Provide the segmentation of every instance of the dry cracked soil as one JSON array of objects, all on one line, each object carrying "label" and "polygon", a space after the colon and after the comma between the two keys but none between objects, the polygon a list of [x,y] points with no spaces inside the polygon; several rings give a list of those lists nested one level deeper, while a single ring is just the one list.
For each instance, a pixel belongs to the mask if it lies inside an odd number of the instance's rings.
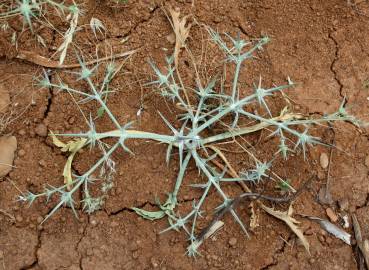
[{"label": "dry cracked soil", "polygon": [[[318,224],[298,216],[300,226],[311,246],[309,255],[295,236],[283,223],[257,209],[259,226],[252,230],[250,239],[246,239],[241,230],[229,216],[225,216],[223,228],[201,246],[201,255],[195,259],[185,256],[187,242],[185,235],[173,231],[159,234],[167,225],[167,220],[150,222],[139,217],[130,209],[134,206],[154,209],[156,196],[164,197],[173,185],[177,170],[174,165],[165,165],[165,147],[152,143],[132,143],[133,157],[121,152],[114,154],[117,170],[112,189],[102,210],[89,216],[79,210],[79,220],[75,218],[71,209],[63,208],[44,223],[40,224],[55,202],[36,202],[29,208],[16,200],[21,190],[41,191],[45,183],[56,185],[63,183],[62,172],[66,158],[46,135],[48,130],[59,132],[78,132],[86,129],[86,124],[70,96],[52,89],[41,91],[32,78],[42,72],[42,67],[30,61],[19,59],[18,52],[25,51],[52,58],[62,38],[57,32],[44,27],[37,32],[45,41],[46,47],[40,46],[28,32],[18,36],[17,47],[11,45],[11,35],[9,31],[0,32],[0,89],[9,93],[11,105],[3,115],[13,117],[1,134],[15,136],[18,143],[13,169],[0,182],[0,215],[0,269],[66,269],[70,270],[119,269],[301,269],[360,269],[355,251],[357,247],[348,245],[321,229]],[[122,73],[112,82],[114,89],[120,89],[109,98],[108,105],[121,122],[135,119],[139,129],[167,133],[167,128],[157,116],[158,109],[173,121],[167,102],[143,86],[153,75],[146,60],[153,59],[163,67],[164,57],[173,47],[172,29],[163,10],[170,5],[197,22],[192,28],[187,45],[199,56],[206,37],[200,26],[204,24],[223,32],[254,38],[267,34],[272,40],[258,56],[257,63],[241,74],[240,80],[247,84],[262,74],[265,83],[280,83],[288,76],[298,82],[298,86],[287,91],[296,112],[320,115],[334,112],[345,97],[350,113],[365,119],[369,111],[369,89],[366,85],[369,77],[369,1],[345,0],[258,0],[128,1],[124,4],[106,0],[87,0],[82,3],[84,14],[79,23],[87,25],[92,17],[99,18],[107,29],[106,36],[95,37],[84,30],[77,33],[74,42],[88,60],[100,55],[140,48],[124,65]],[[333,149],[330,165],[330,192],[333,200],[329,206],[335,213],[350,216],[355,212],[362,227],[364,239],[369,237],[369,183],[368,179],[369,161],[365,162],[369,147],[367,131],[348,123],[334,124],[334,130],[324,127],[319,130],[319,135],[327,142],[334,140],[337,147]],[[318,201],[319,191],[327,181],[327,169],[320,166],[319,157],[324,153],[330,156],[330,148],[320,147],[309,148],[308,161],[299,156],[291,158],[287,164],[275,164],[275,170],[297,186],[312,175],[316,175],[309,187],[293,204],[295,213],[326,218],[326,206]],[[73,165],[75,171],[84,171],[96,157],[84,150]],[[188,207],[199,194],[186,186],[180,194],[181,207]],[[229,154],[230,160],[238,170],[249,160],[245,154]],[[68,83],[73,84],[72,75],[65,70],[49,69],[51,81],[58,74]],[[189,58],[183,53],[180,62],[185,80],[190,80],[193,73],[188,65]],[[261,133],[258,151],[261,155],[268,154],[270,141]],[[203,71],[215,72],[212,62],[216,57],[209,52]],[[9,24],[14,31],[21,32],[22,25],[19,20],[12,20]],[[96,123],[104,130],[112,127],[104,117]],[[209,199],[208,211],[218,203],[213,193]],[[94,104],[81,105],[85,112],[98,110]],[[249,207],[240,205],[241,216],[246,219]],[[241,189],[236,185],[228,188],[228,192],[240,193]],[[66,58],[66,63],[75,63],[75,58],[71,52]],[[137,120],[137,112],[142,104],[144,109]],[[56,20],[55,24],[63,30],[66,26]],[[197,175],[193,164],[190,174]],[[279,209],[286,209],[287,205],[280,205]],[[350,219],[349,233],[353,233]]]}]

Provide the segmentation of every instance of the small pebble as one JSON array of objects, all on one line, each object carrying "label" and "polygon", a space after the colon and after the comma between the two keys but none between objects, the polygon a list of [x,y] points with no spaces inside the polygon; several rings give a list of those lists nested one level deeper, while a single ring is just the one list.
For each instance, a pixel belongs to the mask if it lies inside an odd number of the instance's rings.
[{"label": "small pebble", "polygon": [[26,133],[27,132],[23,129],[21,129],[18,133],[19,135],[24,136]]},{"label": "small pebble", "polygon": [[327,168],[329,164],[329,160],[327,155],[326,153],[322,153],[320,156],[320,166],[324,169],[326,169]]},{"label": "small pebble", "polygon": [[231,247],[235,246],[237,243],[237,239],[234,237],[233,237],[229,239],[229,242],[228,242]]},{"label": "small pebble", "polygon": [[172,44],[174,44],[176,40],[175,34],[173,33],[170,34],[166,36],[167,41],[171,43]]},{"label": "small pebble", "polygon": [[319,191],[318,195],[318,199],[320,203],[324,204],[328,204],[329,205],[333,203],[333,200],[330,192],[326,192],[326,188],[324,187],[322,187]]},{"label": "small pebble", "polygon": [[90,223],[92,226],[96,226],[97,225],[97,221],[94,219],[93,218],[90,222]]},{"label": "small pebble", "polygon": [[75,120],[75,119],[76,118],[72,117],[68,120],[68,123],[72,125],[73,123],[74,125]]},{"label": "small pebble", "polygon": [[38,224],[43,223],[41,222],[45,219],[41,216],[38,216],[37,218],[37,222]]},{"label": "small pebble", "polygon": [[27,152],[22,149],[18,151],[18,155],[19,157],[23,157],[26,153]]},{"label": "small pebble", "polygon": [[369,168],[369,155],[367,155],[365,159],[365,166]]},{"label": "small pebble", "polygon": [[46,137],[48,132],[47,129],[47,128],[44,124],[40,123],[42,124],[38,124],[35,129],[35,133],[40,136],[42,137]]},{"label": "small pebble", "polygon": [[47,164],[46,164],[45,160],[41,160],[40,159],[39,164],[41,167],[46,167]]},{"label": "small pebble", "polygon": [[349,207],[349,202],[347,198],[344,198],[340,200],[339,199],[338,204],[339,206],[341,211],[348,211]]},{"label": "small pebble", "polygon": [[338,221],[338,217],[335,213],[331,208],[327,208],[326,211],[327,216],[328,216],[332,223],[333,221],[334,223]]},{"label": "small pebble", "polygon": [[23,219],[22,216],[18,215],[16,217],[16,221],[20,223],[24,220]]}]

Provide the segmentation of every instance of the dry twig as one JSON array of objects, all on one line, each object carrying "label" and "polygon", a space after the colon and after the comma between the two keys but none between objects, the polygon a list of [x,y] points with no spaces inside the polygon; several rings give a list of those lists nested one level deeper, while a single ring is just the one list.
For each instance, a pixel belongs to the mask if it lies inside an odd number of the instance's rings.
[{"label": "dry twig", "polygon": [[353,224],[357,245],[361,253],[358,253],[362,255],[365,261],[366,266],[369,270],[369,241],[368,239],[364,239],[362,238],[361,229],[359,223],[355,214],[353,214],[352,217]]},{"label": "dry twig", "polygon": [[[81,66],[80,63],[66,64],[64,64],[60,65],[58,61],[51,60],[47,58],[30,51],[27,51],[21,50],[16,57],[16,58],[41,66],[45,68],[62,69],[67,69],[78,68]],[[87,66],[93,65],[99,62],[115,59],[123,58],[124,57],[129,56],[138,51],[140,49],[137,49],[126,52],[120,53],[118,54],[97,59],[83,63]]]}]

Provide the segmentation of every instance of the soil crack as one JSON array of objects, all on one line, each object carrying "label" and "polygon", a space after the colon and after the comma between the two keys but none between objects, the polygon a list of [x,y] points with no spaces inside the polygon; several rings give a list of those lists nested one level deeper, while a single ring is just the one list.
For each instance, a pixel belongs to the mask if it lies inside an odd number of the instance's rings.
[{"label": "soil crack", "polygon": [[[48,116],[49,112],[50,112],[53,101],[54,93],[53,94],[53,89],[54,88],[50,87],[48,89],[48,95],[47,100],[46,109],[44,113],[43,119],[46,119]],[[51,74],[48,74],[48,78],[51,82],[52,76]]]},{"label": "soil crack", "polygon": [[34,260],[30,265],[22,267],[20,270],[24,270],[33,269],[38,266],[39,260],[38,255],[38,251],[41,247],[41,240],[43,229],[37,231],[37,244],[35,248],[34,255]]},{"label": "soil crack", "polygon": [[276,255],[283,254],[285,251],[285,249],[288,245],[288,243],[291,239],[292,235],[290,234],[287,240],[284,241],[283,239],[282,244],[278,249],[276,249],[273,255],[273,262],[270,263],[266,265],[259,269],[262,270],[268,270],[269,268],[277,265],[279,261],[275,257]]},{"label": "soil crack", "polygon": [[[125,206],[120,209],[110,212],[109,212],[105,210],[105,211],[108,216],[108,217],[117,215],[123,212],[127,212],[134,213],[136,212],[131,208],[143,208],[149,205],[149,206],[154,207],[158,207],[158,205],[149,201],[147,201],[139,205],[130,207]],[[179,199],[177,203],[180,204],[184,203],[191,202],[194,200],[198,200],[202,197],[200,196],[197,198],[192,198],[180,200]]]},{"label": "soil crack", "polygon": [[[126,206],[122,208],[115,211],[110,212],[110,213],[105,210],[105,211],[108,215],[108,217],[117,215],[123,212],[129,212],[133,213],[136,212],[132,209],[133,207],[127,207]],[[143,208],[147,205],[149,205],[153,207],[156,207],[157,205],[148,201],[145,202],[140,205],[136,206],[135,205],[134,208]]]},{"label": "soil crack", "polygon": [[82,235],[81,237],[76,244],[75,250],[79,256],[79,268],[82,270],[83,270],[83,264],[82,264],[84,256],[83,258],[82,254],[79,251],[79,247],[82,241],[86,236],[87,229],[90,223],[90,217],[91,216],[87,215],[87,221],[83,229]]},{"label": "soil crack", "polygon": [[138,22],[132,27],[131,27],[127,33],[120,35],[115,36],[112,38],[123,39],[124,39],[131,35],[134,31],[135,32],[137,31],[135,30],[143,24],[146,23],[152,19],[154,17],[156,10],[160,8],[159,5],[155,5],[149,13],[150,14],[148,18],[147,19],[143,19]]},{"label": "soil crack", "polygon": [[347,101],[344,96],[343,91],[344,86],[340,79],[338,75],[338,72],[335,67],[336,64],[339,59],[339,46],[338,42],[334,37],[335,30],[334,32],[330,32],[328,35],[328,38],[333,41],[334,47],[334,57],[331,63],[330,67],[330,71],[332,72],[334,80],[335,80],[339,87],[339,94],[343,100],[345,98],[344,105],[346,105]]}]

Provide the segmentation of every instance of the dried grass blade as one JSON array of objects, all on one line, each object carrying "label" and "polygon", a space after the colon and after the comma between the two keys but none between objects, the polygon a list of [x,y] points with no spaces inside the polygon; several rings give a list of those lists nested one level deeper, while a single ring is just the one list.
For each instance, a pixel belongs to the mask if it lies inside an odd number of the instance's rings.
[{"label": "dried grass blade", "polygon": [[[41,56],[31,51],[29,51],[21,50],[16,57],[17,58],[46,68],[65,69],[79,68],[81,65],[80,63],[66,64],[59,65],[59,62],[51,60],[43,56]],[[90,61],[83,63],[87,66],[93,65],[99,62],[115,59],[117,59],[130,56],[139,50],[140,49],[137,49],[117,54]]]},{"label": "dried grass blade", "polygon": [[63,42],[57,50],[57,52],[61,52],[59,59],[59,65],[62,65],[65,59],[69,45],[71,44],[73,40],[73,36],[77,29],[79,13],[78,12],[74,12],[70,20],[70,26],[68,30],[66,32],[64,36],[64,40]]},{"label": "dried grass blade", "polygon": [[307,251],[310,254],[309,248],[310,246],[307,240],[300,229],[298,228],[296,224],[300,223],[299,222],[291,216],[293,212],[292,203],[290,206],[288,211],[284,212],[278,211],[268,207],[262,204],[261,206],[263,210],[264,210],[269,214],[283,221],[284,221],[300,240]]},{"label": "dried grass blade", "polygon": [[188,16],[184,16],[181,20],[180,17],[180,12],[175,10],[171,8],[168,8],[169,12],[171,16],[171,22],[176,39],[175,43],[174,54],[174,59],[176,70],[178,67],[178,59],[181,48],[185,47],[185,42],[189,35],[190,29],[192,27],[192,23],[187,25],[187,20]]}]

